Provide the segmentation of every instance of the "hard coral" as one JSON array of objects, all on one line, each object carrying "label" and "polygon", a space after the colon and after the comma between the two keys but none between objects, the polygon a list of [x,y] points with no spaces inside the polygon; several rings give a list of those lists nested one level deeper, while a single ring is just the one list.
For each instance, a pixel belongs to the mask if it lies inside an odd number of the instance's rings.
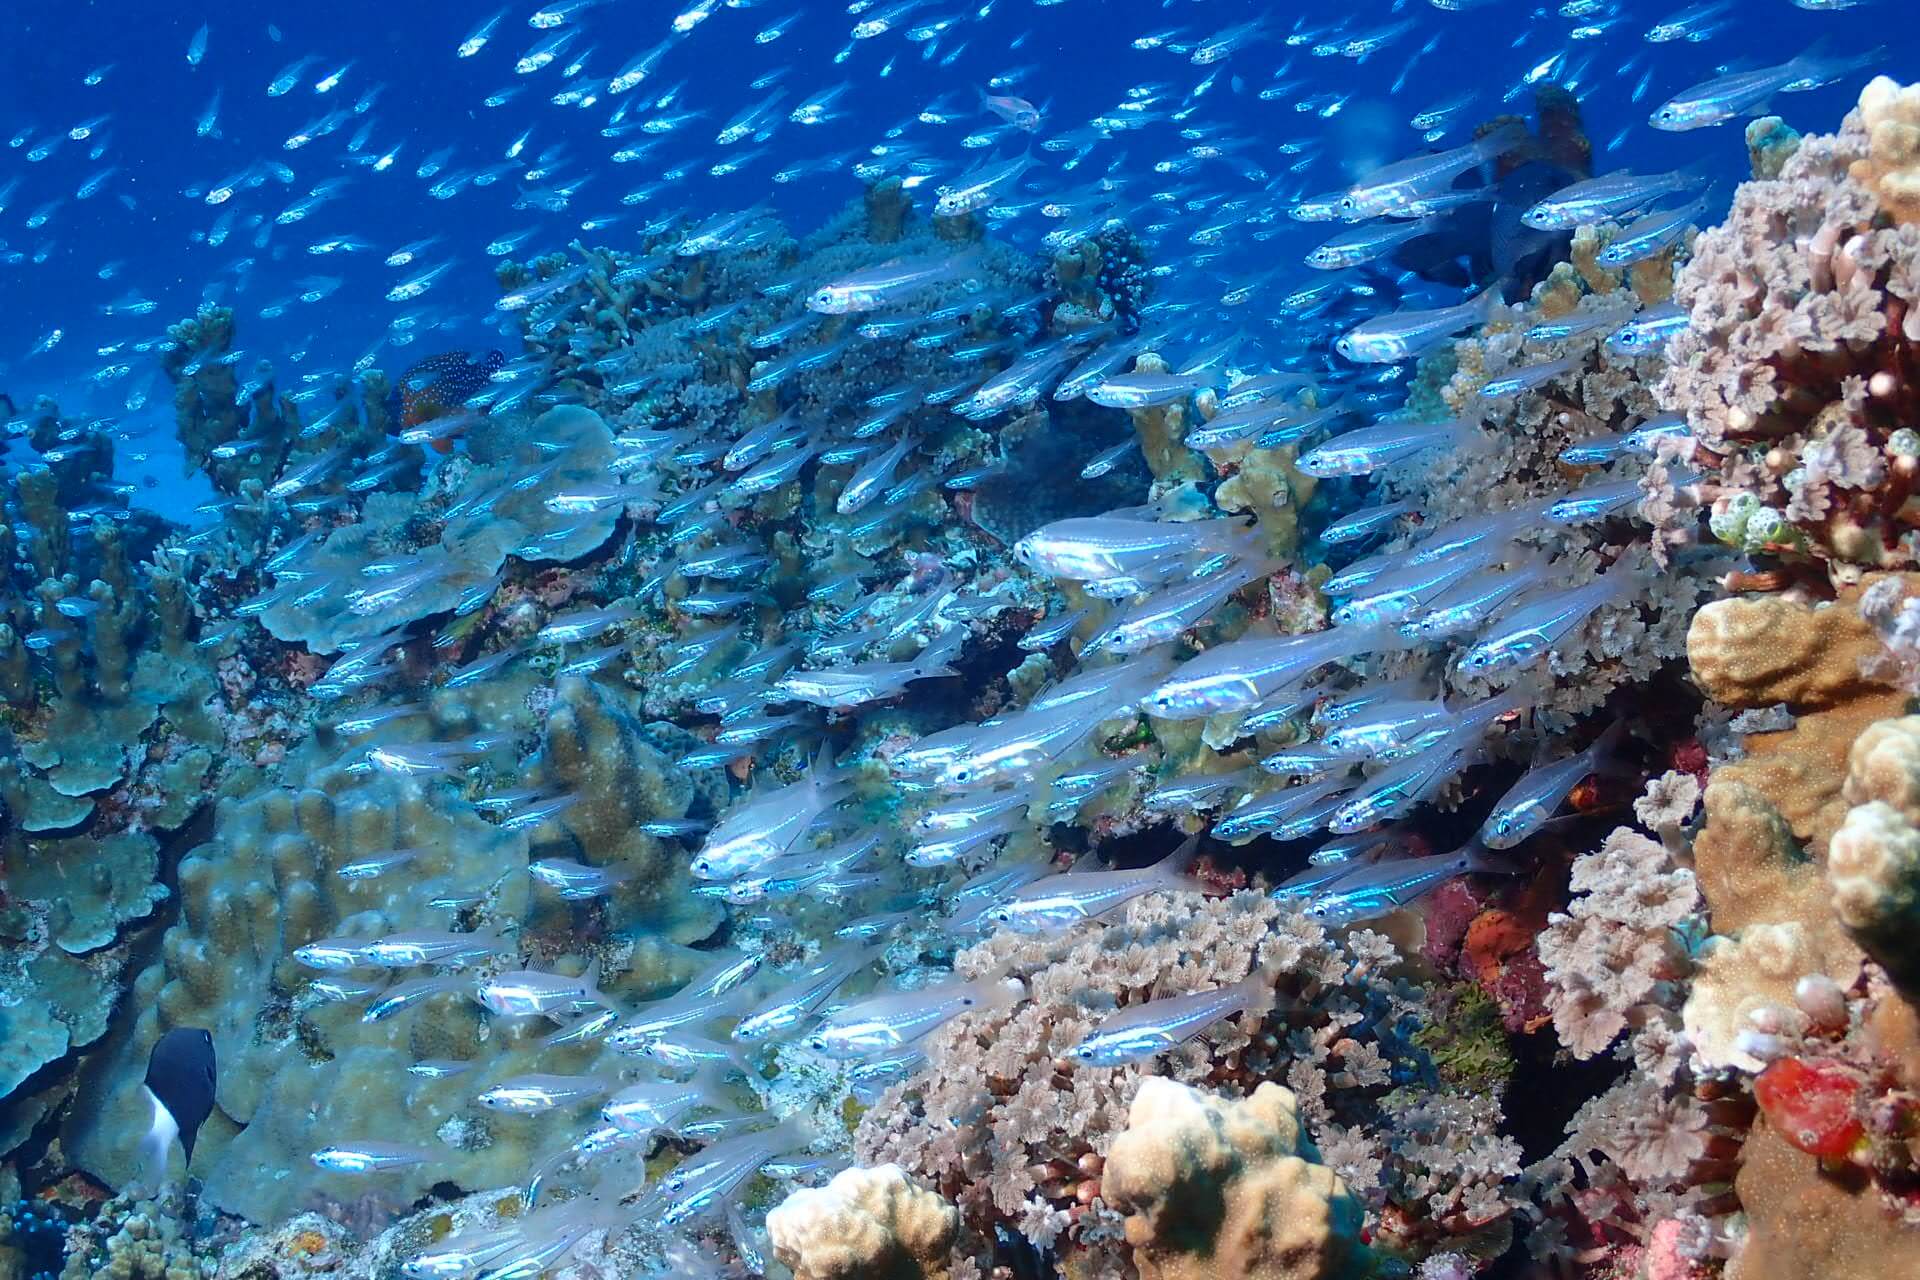
[{"label": "hard coral", "polygon": [[[300,786],[274,786],[220,805],[213,838],[179,864],[181,919],[165,933],[158,959],[136,981],[138,1017],[129,1033],[95,1064],[105,1077],[71,1124],[68,1140],[78,1162],[116,1184],[138,1175],[126,1133],[144,1131],[146,1106],[137,1095],[149,1051],[162,1032],[181,1025],[211,1030],[219,1063],[218,1115],[203,1134],[196,1165],[215,1204],[263,1221],[283,1217],[301,1188],[266,1173],[296,1165],[348,1125],[378,1125],[373,1107],[392,1107],[394,1116],[425,1103],[392,1088],[414,1048],[456,1057],[476,1031],[473,1015],[445,1002],[413,1024],[361,1021],[358,1011],[318,1000],[307,990],[315,974],[292,959],[295,948],[335,933],[374,937],[405,928],[436,927],[446,918],[413,892],[422,886],[469,897],[505,923],[526,911],[525,837],[497,829],[431,784],[379,775],[363,778],[341,769],[315,769]],[[356,857],[410,847],[420,850],[405,876],[345,879],[337,871]],[[455,1087],[443,1095],[450,1101],[468,1092]],[[422,1189],[441,1176],[427,1171]]]},{"label": "hard coral", "polygon": [[[997,1228],[1020,1229],[1055,1251],[1071,1275],[1104,1275],[1123,1267],[1118,1217],[1103,1198],[1099,1163],[1123,1122],[1142,1068],[1084,1068],[1062,1056],[1115,1005],[1203,990],[1240,980],[1257,966],[1276,974],[1277,1008],[1263,1019],[1248,1015],[1158,1059],[1156,1071],[1179,1083],[1243,1093],[1264,1080],[1286,1080],[1309,1132],[1370,1213],[1395,1216],[1415,1254],[1446,1247],[1454,1232],[1497,1224],[1509,1208],[1502,1171],[1507,1154],[1493,1134],[1497,1108],[1454,1116],[1443,1142],[1429,1141],[1398,1117],[1427,1101],[1450,1099],[1412,1035],[1432,1018],[1420,990],[1390,976],[1397,955],[1384,937],[1360,930],[1336,942],[1289,905],[1253,891],[1221,899],[1173,893],[1136,900],[1106,926],[1041,938],[1001,933],[955,956],[962,977],[1011,976],[1023,979],[1030,998],[1011,1009],[972,1012],[928,1039],[928,1067],[884,1096],[859,1124],[854,1149],[864,1161],[897,1161],[955,1200],[967,1231],[962,1247],[982,1252]],[[1396,1081],[1410,1086],[1398,1095],[1383,1092]]]},{"label": "hard coral", "polygon": [[944,1280],[958,1225],[959,1212],[933,1193],[913,1185],[896,1164],[872,1168],[850,1168],[839,1173],[822,1189],[801,1188],[768,1213],[765,1225],[776,1257],[792,1269],[797,1280]]},{"label": "hard coral", "polygon": [[1852,165],[1851,175],[1874,191],[1883,209],[1899,223],[1920,222],[1920,84],[1904,86],[1882,75],[1869,82],[1860,95],[1858,109],[1868,137],[1868,156]]},{"label": "hard coral", "polygon": [[1247,1098],[1227,1100],[1162,1077],[1142,1079],[1129,1110],[1126,1128],[1114,1138],[1102,1179],[1102,1193],[1125,1218],[1125,1233],[1142,1280],[1330,1280],[1367,1274],[1372,1262],[1360,1241],[1361,1205],[1303,1134],[1294,1095],[1277,1084],[1263,1083]]},{"label": "hard coral", "polygon": [[1555,914],[1539,940],[1540,955],[1555,995],[1551,1011],[1560,1040],[1578,1057],[1592,1057],[1606,1050],[1628,1026],[1630,1018],[1643,1023],[1647,1006],[1658,1007],[1657,993],[1692,971],[1683,932],[1696,923],[1701,901],[1693,872],[1677,864],[1669,850],[1633,830],[1621,827],[1608,836],[1600,850],[1575,860],[1570,888],[1577,894],[1568,914]]},{"label": "hard coral", "polygon": [[1875,723],[1853,743],[1844,795],[1853,806],[1830,844],[1827,871],[1835,912],[1853,937],[1907,992],[1914,992],[1920,980],[1920,957],[1912,943],[1920,920],[1920,776],[1920,717],[1908,717]]}]

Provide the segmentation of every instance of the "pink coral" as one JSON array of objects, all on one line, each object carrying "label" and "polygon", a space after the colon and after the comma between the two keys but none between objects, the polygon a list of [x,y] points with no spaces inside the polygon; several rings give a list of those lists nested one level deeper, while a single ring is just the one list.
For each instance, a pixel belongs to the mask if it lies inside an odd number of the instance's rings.
[{"label": "pink coral", "polygon": [[1675,931],[1698,915],[1702,903],[1692,872],[1675,864],[1667,848],[1630,829],[1620,828],[1609,835],[1599,851],[1575,860],[1570,887],[1578,896],[1566,915],[1555,915],[1539,939],[1540,955],[1555,993],[1554,1022],[1563,1042],[1579,1057],[1592,1057],[1605,1050],[1626,1027],[1637,1009],[1653,1000],[1661,984],[1684,975],[1690,965]]},{"label": "pink coral", "polygon": [[1716,533],[1749,550],[1765,549],[1800,563],[1906,564],[1916,557],[1904,506],[1917,471],[1911,440],[1895,434],[1920,418],[1920,370],[1911,333],[1915,227],[1891,226],[1873,191],[1855,176],[1869,149],[1868,130],[1856,111],[1837,136],[1805,138],[1775,177],[1741,185],[1725,223],[1700,235],[1676,282],[1676,300],[1690,312],[1691,325],[1672,340],[1659,395],[1664,408],[1686,413],[1699,443],[1696,459],[1717,471],[1720,487],[1760,505],[1735,512],[1725,496],[1717,506]]}]

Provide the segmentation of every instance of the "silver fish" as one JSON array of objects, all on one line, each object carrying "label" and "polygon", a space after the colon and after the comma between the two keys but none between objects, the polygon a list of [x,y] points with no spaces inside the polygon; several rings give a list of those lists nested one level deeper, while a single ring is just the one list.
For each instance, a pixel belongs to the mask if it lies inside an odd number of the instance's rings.
[{"label": "silver fish", "polygon": [[1273,978],[1258,970],[1241,981],[1212,990],[1152,1000],[1122,1008],[1104,1020],[1067,1053],[1075,1062],[1087,1067],[1113,1067],[1150,1058],[1172,1050],[1223,1019],[1270,1004],[1274,996]]}]

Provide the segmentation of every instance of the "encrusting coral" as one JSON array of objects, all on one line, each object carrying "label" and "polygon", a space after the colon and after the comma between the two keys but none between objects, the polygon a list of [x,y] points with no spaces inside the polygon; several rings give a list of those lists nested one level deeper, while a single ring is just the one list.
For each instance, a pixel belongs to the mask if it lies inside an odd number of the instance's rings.
[{"label": "encrusting coral", "polygon": [[847,1169],[835,1175],[823,1188],[800,1188],[767,1213],[766,1231],[776,1257],[792,1269],[797,1280],[945,1280],[959,1213],[934,1194],[911,1184],[897,1165]]},{"label": "encrusting coral", "polygon": [[1142,1280],[1207,1280],[1228,1276],[1252,1280],[1338,1280],[1370,1274],[1373,1263],[1359,1240],[1363,1214],[1360,1203],[1304,1136],[1292,1093],[1269,1080],[1244,1099],[1227,1100],[1162,1077],[1146,1077],[1140,1083],[1129,1109],[1126,1126],[1111,1142],[1101,1179],[1102,1192],[1114,1210],[1124,1215],[1124,1230]]}]

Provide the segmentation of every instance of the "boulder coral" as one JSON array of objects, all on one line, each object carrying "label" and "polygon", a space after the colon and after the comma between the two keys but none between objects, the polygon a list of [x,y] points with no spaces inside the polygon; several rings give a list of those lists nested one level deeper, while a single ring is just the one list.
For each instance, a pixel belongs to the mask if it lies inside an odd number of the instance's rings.
[{"label": "boulder coral", "polygon": [[1874,191],[1884,209],[1899,223],[1920,223],[1920,84],[1903,86],[1887,76],[1873,79],[1860,94],[1859,110],[1868,138],[1868,156],[1852,165],[1851,175]]},{"label": "boulder coral", "polygon": [[1790,1007],[1796,981],[1814,971],[1848,987],[1857,975],[1861,954],[1835,914],[1822,868],[1848,807],[1842,792],[1850,747],[1870,724],[1903,709],[1904,694],[1862,671],[1882,646],[1850,597],[1818,607],[1775,596],[1718,600],[1700,609],[1689,630],[1689,653],[1695,679],[1715,702],[1731,709],[1757,711],[1784,705],[1792,717],[1791,729],[1746,734],[1743,758],[1715,768],[1704,794],[1706,822],[1694,844],[1695,867],[1717,941],[1709,950],[1704,973],[1687,1004],[1686,1021],[1697,1050],[1710,1066],[1759,1065],[1739,1047],[1739,1038],[1759,1009]]},{"label": "boulder coral", "polygon": [[842,1170],[823,1188],[800,1188],[767,1214],[766,1227],[775,1256],[793,1270],[796,1280],[944,1280],[949,1273],[948,1258],[958,1230],[958,1211],[937,1195],[911,1183],[897,1165]]},{"label": "boulder coral", "polygon": [[1853,806],[1830,843],[1827,873],[1835,913],[1852,936],[1909,994],[1920,980],[1920,957],[1912,943],[1920,923],[1920,791],[1920,717],[1909,716],[1874,724],[1853,743],[1844,795]]},{"label": "boulder coral", "polygon": [[1688,638],[1694,678],[1721,707],[1772,716],[1773,727],[1744,735],[1742,757],[1716,765],[1704,795],[1706,819],[1692,849],[1712,928],[1684,1012],[1694,1062],[1756,1092],[1760,1111],[1742,1145],[1730,1199],[1744,1210],[1744,1232],[1723,1240],[1738,1280],[1814,1275],[1920,1276],[1911,1234],[1898,1228],[1898,1190],[1911,1163],[1899,1117],[1911,1113],[1919,1020],[1901,989],[1909,980],[1915,866],[1913,828],[1920,724],[1906,717],[1905,664],[1890,659],[1872,622],[1885,611],[1861,598],[1905,594],[1910,578],[1873,578],[1823,606],[1781,595],[1719,600],[1698,612]]},{"label": "boulder coral", "polygon": [[1163,1077],[1144,1078],[1129,1109],[1127,1127],[1114,1138],[1102,1180],[1103,1193],[1125,1218],[1124,1229],[1142,1280],[1336,1280],[1369,1274],[1373,1260],[1359,1240],[1362,1206],[1304,1135],[1293,1092],[1269,1081],[1247,1097],[1230,1101]]}]

